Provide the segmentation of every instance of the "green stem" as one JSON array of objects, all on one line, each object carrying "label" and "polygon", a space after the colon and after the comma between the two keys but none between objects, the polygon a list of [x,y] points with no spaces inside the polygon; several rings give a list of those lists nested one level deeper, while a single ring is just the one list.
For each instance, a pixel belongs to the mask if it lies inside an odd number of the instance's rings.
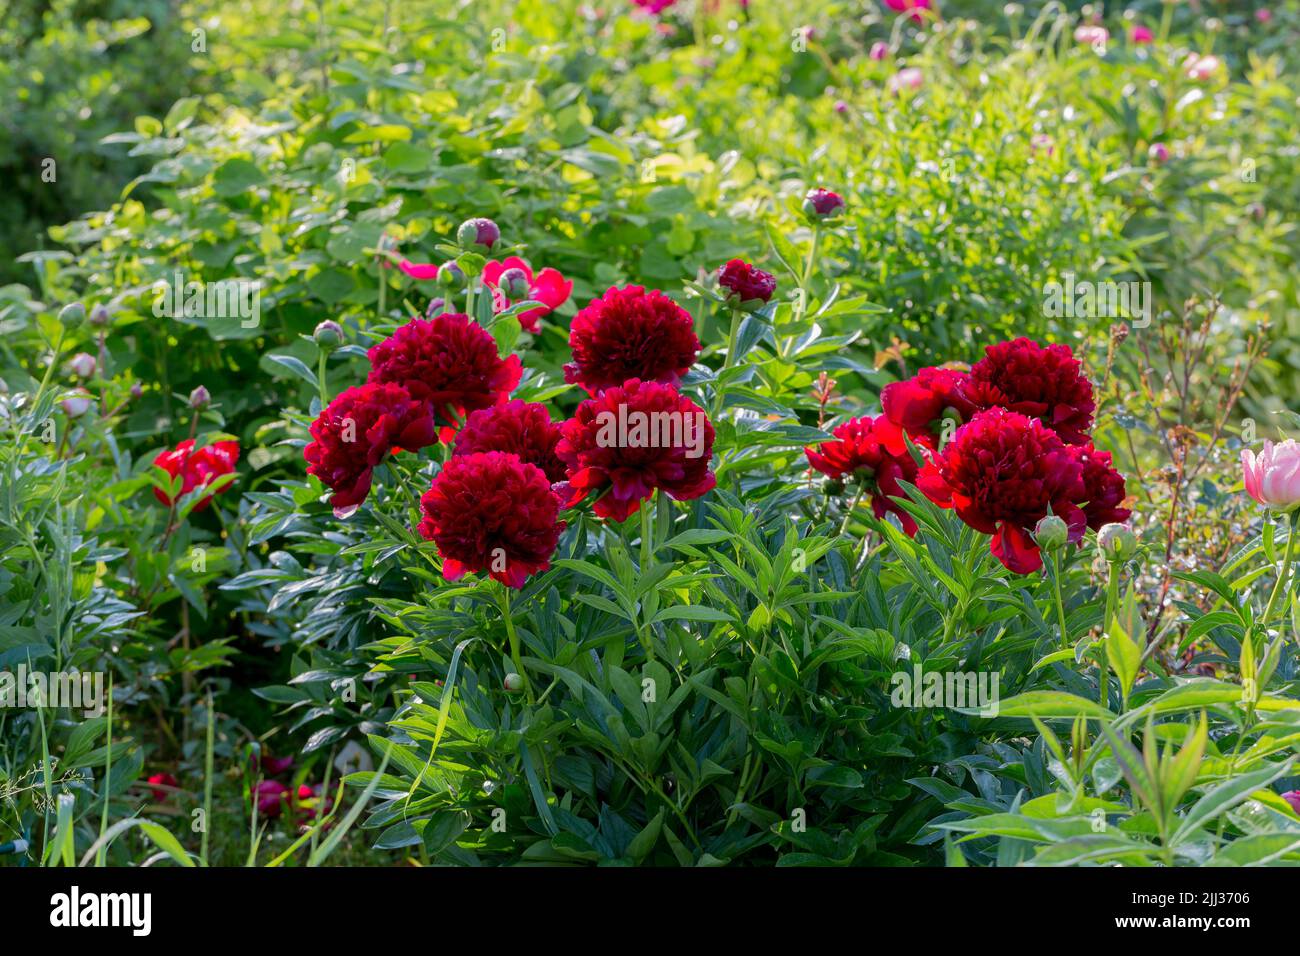
[{"label": "green stem", "polygon": [[500,606],[503,616],[509,644],[511,659],[516,672],[522,678],[527,699],[530,705],[534,702],[532,687],[523,665],[520,650],[520,641],[512,620],[510,590],[508,586],[503,585],[500,600]]},{"label": "green stem", "polygon": [[1051,558],[1054,598],[1061,635],[1062,647],[1066,647],[1068,643],[1068,635],[1064,610],[1061,583],[1061,570],[1059,550],[1053,552]]},{"label": "green stem", "polygon": [[[1297,535],[1297,526],[1300,522],[1300,510],[1293,513],[1291,517],[1283,568],[1276,581],[1258,627],[1266,633],[1276,603],[1282,592],[1287,589],[1285,585],[1289,577],[1295,554],[1294,546]],[[1285,622],[1285,610],[1282,615]]]},{"label": "green stem", "polygon": [[716,422],[723,409],[724,389],[720,381],[721,377],[728,369],[736,364],[736,355],[739,332],[743,318],[743,310],[733,306],[731,310],[731,317],[726,354],[721,368],[718,374],[718,380],[715,386],[713,405],[711,411],[711,418]]},{"label": "green stem", "polygon": [[[1121,561],[1110,561],[1108,565],[1108,577],[1106,603],[1102,627],[1103,646],[1110,622],[1115,615],[1118,602],[1118,596]],[[1099,678],[1099,702],[1104,707],[1108,707],[1108,666],[1104,650],[1098,654]]]},{"label": "green stem", "polygon": [[329,404],[326,366],[328,354],[324,348],[319,348],[318,368],[317,372],[319,393],[322,411]]},{"label": "green stem", "polygon": [[[653,519],[651,509],[654,499],[653,493],[651,498],[642,503],[641,509],[640,572],[643,577],[646,573],[653,556]],[[639,630],[643,646],[648,660],[655,660],[652,629],[649,621],[645,621],[644,631]]]},{"label": "green stem", "polygon": [[846,513],[839,532],[842,537],[847,532],[854,513],[865,491],[865,486],[860,483],[858,489]]}]

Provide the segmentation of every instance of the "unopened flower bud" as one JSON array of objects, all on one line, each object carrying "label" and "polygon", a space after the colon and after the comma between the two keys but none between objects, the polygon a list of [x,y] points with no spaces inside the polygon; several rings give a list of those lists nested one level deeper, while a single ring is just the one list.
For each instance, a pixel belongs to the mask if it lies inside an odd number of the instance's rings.
[{"label": "unopened flower bud", "polygon": [[1049,551],[1057,550],[1067,543],[1069,535],[1069,527],[1063,519],[1055,515],[1047,515],[1038,521],[1034,531],[1034,539],[1041,549]]},{"label": "unopened flower bud", "polygon": [[500,231],[496,223],[486,218],[475,218],[464,221],[457,229],[457,241],[462,248],[483,251],[489,251],[500,239]]},{"label": "unopened flower bud", "polygon": [[453,289],[462,288],[466,283],[466,275],[459,265],[454,260],[441,265],[437,272],[437,281],[445,287]]},{"label": "unopened flower bud", "polygon": [[106,306],[101,303],[95,305],[91,311],[89,318],[89,322],[93,326],[102,328],[110,324],[111,316]]},{"label": "unopened flower bud", "polygon": [[1168,148],[1164,143],[1156,142],[1149,147],[1148,154],[1149,158],[1156,164],[1161,165],[1167,162],[1170,157],[1170,152]]},{"label": "unopened flower bud", "polygon": [[342,344],[344,335],[341,325],[333,320],[324,320],[314,328],[313,339],[322,350],[333,350]]},{"label": "unopened flower bud", "polygon": [[523,677],[519,673],[512,672],[505,675],[504,682],[505,689],[510,692],[517,692],[523,689],[524,683]]},{"label": "unopened flower bud", "polygon": [[143,393],[143,388],[141,382],[135,382],[131,385],[130,394],[133,399],[139,399]]},{"label": "unopened flower bud", "polygon": [[86,321],[86,311],[84,305],[79,302],[73,302],[63,307],[59,314],[59,321],[67,330],[73,330],[80,327]]},{"label": "unopened flower bud", "polygon": [[1136,534],[1127,526],[1117,523],[1107,523],[1100,528],[1097,535],[1097,544],[1100,550],[1111,560],[1127,560],[1137,551],[1138,541]]},{"label": "unopened flower bud", "polygon": [[209,392],[204,386],[200,385],[195,388],[191,393],[189,399],[189,404],[191,408],[197,411],[206,408],[211,402],[211,397]]},{"label": "unopened flower bud", "polygon": [[69,366],[73,374],[82,379],[87,379],[93,376],[96,370],[97,364],[95,357],[85,352],[81,352],[76,354],[69,362]]},{"label": "unopened flower bud", "polygon": [[805,215],[817,220],[831,219],[839,216],[845,207],[845,202],[841,196],[829,190],[816,188],[809,191],[803,200],[802,209]]},{"label": "unopened flower bud", "polygon": [[522,269],[516,268],[510,268],[501,273],[497,286],[506,297],[513,300],[522,299],[530,293],[528,278]]},{"label": "unopened flower bud", "polygon": [[429,301],[426,311],[426,318],[432,318],[444,312],[446,308],[446,300],[440,297],[435,297]]},{"label": "unopened flower bud", "polygon": [[60,402],[60,406],[69,418],[77,418],[85,414],[93,404],[93,397],[83,389],[78,389]]}]

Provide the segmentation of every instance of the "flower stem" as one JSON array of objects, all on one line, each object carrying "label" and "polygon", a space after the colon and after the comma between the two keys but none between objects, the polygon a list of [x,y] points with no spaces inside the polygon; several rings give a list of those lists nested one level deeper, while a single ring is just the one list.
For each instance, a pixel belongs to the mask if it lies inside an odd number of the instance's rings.
[{"label": "flower stem", "polygon": [[326,366],[328,354],[324,348],[320,348],[319,353],[317,375],[318,381],[319,395],[322,411],[328,405],[329,401],[328,395]]},{"label": "flower stem", "polygon": [[739,333],[743,317],[743,311],[734,305],[731,309],[731,317],[726,354],[715,385],[713,404],[710,417],[716,421],[722,411],[724,395],[724,390],[720,381],[722,375],[735,364]]},{"label": "flower stem", "polygon": [[[1103,645],[1110,622],[1115,615],[1118,602],[1119,581],[1121,561],[1110,560],[1108,564],[1108,576],[1106,602],[1102,627]],[[1099,677],[1099,703],[1104,707],[1108,707],[1108,666],[1104,648],[1098,655]]]},{"label": "flower stem", "polygon": [[1061,583],[1061,567],[1059,550],[1053,552],[1051,558],[1054,598],[1061,635],[1062,648],[1068,645],[1068,634],[1064,610]]},{"label": "flower stem", "polygon": [[[1297,535],[1297,526],[1300,522],[1300,511],[1292,513],[1288,534],[1288,538],[1284,561],[1283,568],[1276,581],[1259,624],[1260,629],[1266,633],[1276,602],[1284,590],[1289,590],[1285,585],[1288,580],[1295,555],[1295,543]],[[1283,611],[1283,621],[1287,612]]]},{"label": "flower stem", "polygon": [[534,702],[532,687],[523,665],[520,650],[520,641],[512,620],[510,590],[508,586],[503,585],[500,600],[500,607],[502,612],[508,639],[511,658],[515,671],[522,678],[527,699],[530,705]]},{"label": "flower stem", "polygon": [[839,533],[842,537],[847,532],[854,513],[864,493],[865,487],[861,482],[850,505],[845,514]]}]

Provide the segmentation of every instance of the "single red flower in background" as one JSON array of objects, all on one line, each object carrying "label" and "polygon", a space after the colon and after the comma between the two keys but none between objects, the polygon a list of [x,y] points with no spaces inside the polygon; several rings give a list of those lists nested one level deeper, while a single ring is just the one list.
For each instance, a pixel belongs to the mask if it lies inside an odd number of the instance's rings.
[{"label": "single red flower in background", "polygon": [[732,259],[720,268],[718,275],[718,285],[739,303],[768,303],[776,290],[776,279],[772,274],[757,268],[741,259]]},{"label": "single red flower in background", "polygon": [[373,470],[391,450],[413,451],[435,442],[437,437],[435,424],[427,404],[414,398],[398,384],[367,384],[345,390],[324,409],[310,427],[313,441],[303,449],[308,472],[334,491],[329,503],[337,510],[361,505],[370,490]]},{"label": "single red flower in background", "polygon": [[[908,536],[916,534],[917,526],[911,516],[890,498],[895,497],[907,498],[905,492],[897,482],[901,479],[914,484],[920,467],[907,448],[903,429],[882,415],[877,417],[862,417],[840,424],[831,432],[835,439],[804,450],[813,469],[834,479],[855,478],[864,483],[864,491],[870,495],[873,511],[877,518],[883,518],[886,513],[896,514]],[[914,439],[914,443],[929,452],[933,450],[930,439],[923,435]]]},{"label": "single red flower in background", "polygon": [[453,582],[465,574],[487,571],[491,577],[512,588],[521,588],[531,574],[546,570],[566,524],[558,519],[560,504],[543,470],[511,453],[493,451],[454,456],[445,464],[421,499],[423,518],[417,530],[427,540],[434,541],[443,560],[443,576]]},{"label": "single red flower in background", "polygon": [[166,800],[170,794],[168,790],[161,787],[179,788],[179,782],[172,774],[164,772],[152,775],[146,779],[150,785],[161,785],[150,788],[152,798],[156,803]]},{"label": "single red flower in background", "polygon": [[263,753],[260,759],[260,766],[263,772],[269,776],[275,776],[287,772],[292,768],[294,761],[293,757],[275,757],[267,753]]},{"label": "single red flower in background", "polygon": [[512,296],[500,287],[500,280],[503,273],[513,269],[521,270],[528,287],[526,295],[513,297],[541,302],[542,306],[528,309],[517,316],[523,329],[531,333],[539,332],[538,320],[565,302],[572,292],[573,284],[554,268],[544,268],[535,275],[526,260],[513,256],[501,261],[491,260],[484,265],[482,276],[484,284],[493,291],[494,312],[499,313],[509,307]]},{"label": "single red flower in background", "polygon": [[675,385],[689,370],[701,348],[690,314],[661,292],[637,286],[613,287],[578,313],[572,321],[569,340],[574,361],[564,367],[566,382],[580,384],[591,396],[633,378]]},{"label": "single red flower in background", "polygon": [[960,370],[940,367],[921,368],[913,378],[886,385],[881,392],[881,407],[888,420],[904,429],[912,436],[925,435],[938,440],[945,415],[954,414],[959,425],[968,421],[979,411],[997,403],[1000,396],[996,389],[972,382],[969,374]]},{"label": "single red flower in background", "polygon": [[1079,502],[1087,518],[1087,525],[1094,531],[1109,523],[1124,523],[1131,515],[1131,510],[1121,506],[1126,496],[1126,480],[1112,465],[1112,456],[1110,452],[1097,451],[1090,442],[1085,445],[1076,445],[1068,447],[1081,467],[1083,490]]},{"label": "single red flower in background", "polygon": [[442,313],[430,319],[412,319],[396,329],[392,335],[371,347],[368,353],[372,368],[367,382],[400,384],[416,399],[427,402],[441,425],[441,440],[449,441],[461,419],[469,412],[502,403],[521,380],[522,367],[517,355],[501,360],[496,343],[491,334],[463,313]]},{"label": "single red flower in background", "polygon": [[256,804],[258,815],[263,818],[272,819],[279,817],[292,792],[286,784],[273,780],[262,780],[253,788],[252,797]]},{"label": "single red flower in background", "polygon": [[[194,439],[188,439],[178,444],[176,448],[162,451],[153,460],[154,465],[161,468],[171,477],[182,476],[182,483],[179,498],[198,488],[207,486],[221,476],[233,473],[240,454],[239,443],[233,440],[214,442],[194,451]],[[174,499],[155,486],[154,493],[158,501],[169,506],[173,504]],[[210,494],[201,498],[192,510],[198,512],[207,509],[214,495]]]},{"label": "single red flower in background", "polygon": [[1035,419],[999,407],[982,411],[955,432],[951,441],[919,472],[917,486],[939,506],[953,508],[964,523],[983,533],[993,535],[990,550],[1009,570],[1027,574],[1041,567],[1042,559],[1031,533],[1038,521],[1050,512],[1064,519],[1070,529],[1069,540],[1078,542],[1086,527],[1086,516],[1076,503],[1083,499],[1084,488],[1081,465],[1057,434]]},{"label": "single red flower in background", "polygon": [[1083,444],[1087,442],[1095,408],[1092,385],[1082,373],[1081,365],[1067,345],[1055,344],[1044,347],[1026,337],[987,346],[984,357],[971,368],[971,383],[996,389],[1004,398],[998,403],[1012,411],[1039,419],[1068,444]]},{"label": "single red flower in background", "polygon": [[297,787],[294,801],[298,825],[308,825],[316,819],[326,815],[334,808],[334,801],[333,796],[324,794],[322,786],[303,783]]},{"label": "single red flower in background", "polygon": [[543,405],[516,399],[501,405],[473,412],[455,438],[454,455],[462,455],[491,451],[514,453],[524,462],[541,468],[551,482],[558,482],[565,477],[565,467],[555,451],[561,433],[559,424],[552,421],[548,409]]},{"label": "single red flower in background", "polygon": [[568,508],[593,492],[600,494],[593,507],[596,516],[622,521],[639,509],[642,501],[659,489],[678,501],[698,498],[716,486],[716,478],[709,469],[715,432],[704,411],[670,385],[632,379],[582,403],[570,420],[561,425],[562,437],[555,451],[568,469],[568,483],[556,488]]}]

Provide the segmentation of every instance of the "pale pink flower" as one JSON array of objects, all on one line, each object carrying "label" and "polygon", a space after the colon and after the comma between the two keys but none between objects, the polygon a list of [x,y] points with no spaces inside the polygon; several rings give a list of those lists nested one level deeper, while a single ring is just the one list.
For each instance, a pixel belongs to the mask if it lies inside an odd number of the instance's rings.
[{"label": "pale pink flower", "polygon": [[901,70],[890,77],[888,83],[888,88],[891,93],[898,93],[905,90],[918,90],[923,84],[924,78],[920,68],[909,67]]},{"label": "pale pink flower", "polygon": [[1148,154],[1150,159],[1157,164],[1163,164],[1169,160],[1170,156],[1170,152],[1168,148],[1164,143],[1156,142],[1149,147]]},{"label": "pale pink flower", "polygon": [[1248,495],[1271,510],[1285,512],[1300,506],[1300,443],[1289,439],[1276,445],[1266,439],[1261,452],[1257,455],[1248,449],[1243,449],[1241,455],[1245,489]]},{"label": "pale pink flower", "polygon": [[1094,46],[1104,46],[1110,37],[1106,27],[1092,24],[1081,24],[1074,32],[1074,39],[1079,43]]},{"label": "pale pink flower", "polygon": [[1221,63],[1219,59],[1212,55],[1201,56],[1193,52],[1184,60],[1184,72],[1190,78],[1196,80],[1204,80],[1212,78],[1219,71]]},{"label": "pale pink flower", "polygon": [[883,41],[877,41],[872,44],[869,55],[871,59],[877,61],[884,60],[887,56],[889,52],[888,44]]}]

